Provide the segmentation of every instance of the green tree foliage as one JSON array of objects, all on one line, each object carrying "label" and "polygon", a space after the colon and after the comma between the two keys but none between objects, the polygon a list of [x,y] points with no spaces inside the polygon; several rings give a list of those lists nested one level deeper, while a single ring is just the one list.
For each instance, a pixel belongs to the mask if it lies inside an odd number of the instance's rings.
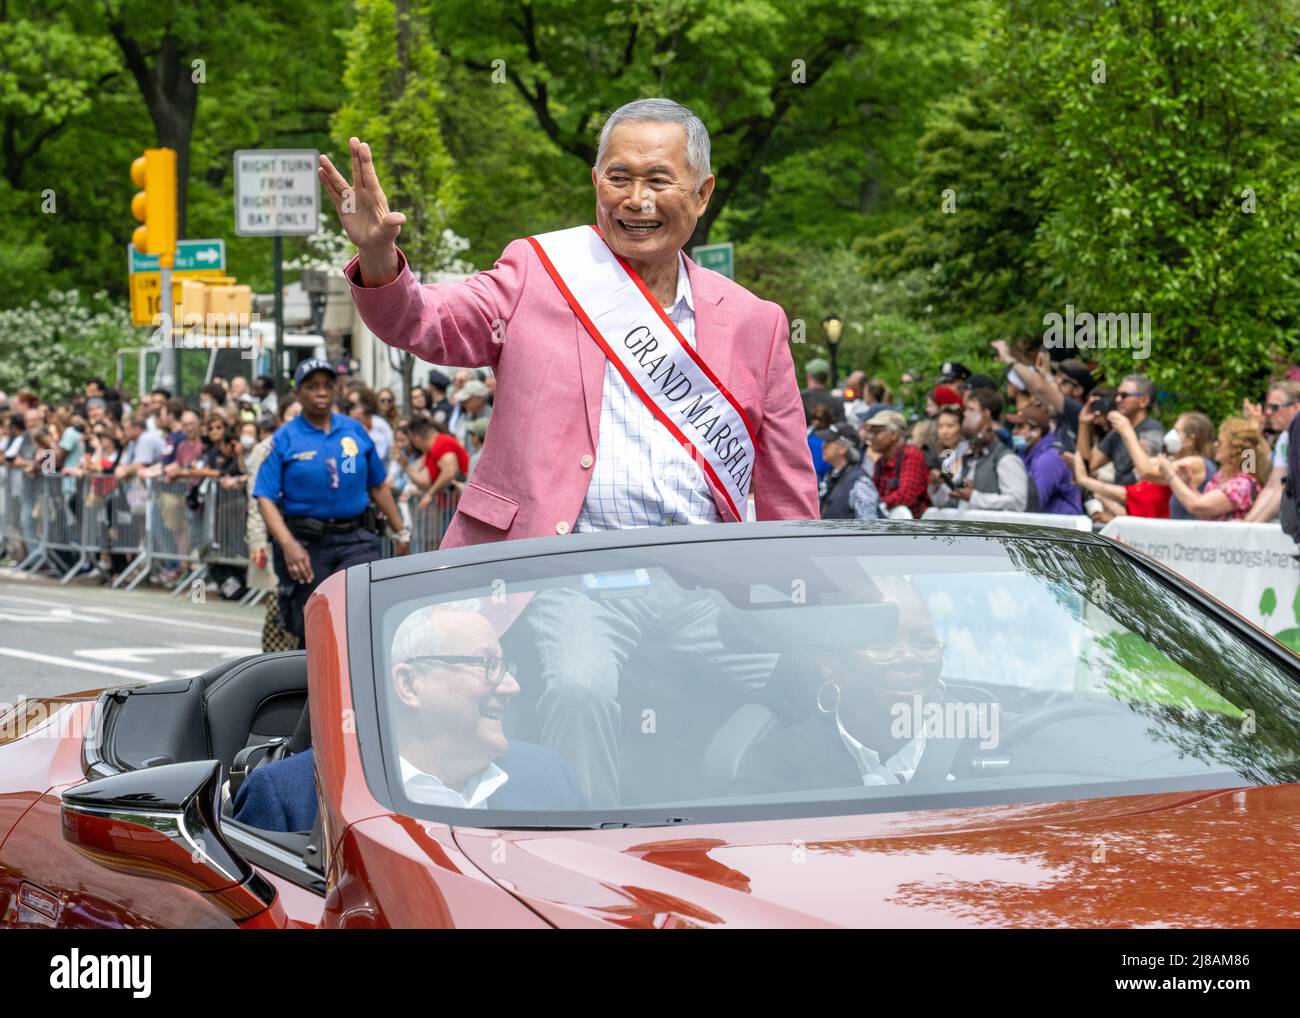
[{"label": "green tree foliage", "polygon": [[[92,3],[9,0],[0,9],[0,264],[6,285],[0,296],[0,320],[0,389],[21,385],[52,396],[71,393],[87,373],[112,377],[114,349],[141,344],[143,335],[127,326],[126,246],[132,233],[130,163],[143,149],[170,142],[188,151],[188,235],[226,237],[230,271],[263,292],[271,285],[271,245],[262,239],[233,238],[232,155],[236,148],[277,147],[329,148],[329,116],[339,107],[344,44],[339,34],[351,10],[350,0],[321,0],[309,5],[284,0],[251,0],[235,5],[206,0],[102,0]],[[192,109],[179,101],[192,84],[195,100]],[[33,297],[49,292],[59,295],[32,308]],[[292,240],[285,247],[291,257],[301,245]]]},{"label": "green tree foliage", "polygon": [[807,360],[829,357],[822,321],[834,313],[845,325],[837,349],[837,365],[841,376],[857,368],[896,384],[904,373],[933,374],[935,353],[940,347],[969,362],[977,360],[986,344],[979,329],[958,324],[944,328],[935,320],[934,305],[926,303],[930,285],[927,272],[919,269],[878,278],[863,271],[863,255],[847,245],[821,251],[794,245],[757,239],[743,246],[743,257],[738,264],[738,279],[743,285],[784,306],[791,323],[791,349],[800,378]]},{"label": "green tree foliage", "polygon": [[26,299],[49,284],[46,275],[54,258],[49,239],[52,228],[71,212],[72,193],[57,179],[40,171],[45,153],[70,133],[70,128],[89,116],[100,92],[118,73],[116,53],[108,39],[85,31],[83,22],[73,13],[44,4],[12,2],[0,10],[0,175],[0,220],[6,227],[0,237],[0,275],[6,280],[7,303]]},{"label": "green tree foliage", "polygon": [[1111,349],[1098,354],[1113,376],[1143,368],[1183,406],[1202,406],[1220,417],[1263,388],[1277,353],[1288,349],[1297,311],[1300,226],[1300,65],[1295,56],[1293,26],[1278,18],[1276,3],[1233,0],[1148,0],[1146,4],[1010,3],[994,26],[1000,57],[995,69],[1010,91],[1027,98],[1009,124],[1012,158],[1035,168],[1045,216],[1031,248],[1050,273],[1045,281],[1058,302],[1097,312],[1150,312],[1153,336],[1150,361],[1134,362],[1130,351]]},{"label": "green tree foliage", "polygon": [[400,242],[415,270],[430,273],[441,269],[456,256],[450,228],[458,203],[457,176],[440,134],[439,111],[444,96],[439,79],[441,59],[431,43],[425,3],[414,0],[357,0],[357,19],[348,36],[348,59],[344,77],[347,100],[334,119],[334,136],[345,154],[349,136],[356,136],[369,143],[390,207],[407,215]]},{"label": "green tree foliage", "polygon": [[[230,271],[262,292],[271,286],[271,244],[233,236],[231,157],[236,148],[321,148],[339,158],[350,133],[370,141],[394,206],[410,217],[402,242],[416,267],[433,271],[453,260],[464,236],[472,263],[487,267],[512,238],[592,219],[590,172],[604,115],[635,97],[667,94],[698,111],[712,131],[717,192],[694,240],[734,240],[738,278],[803,324],[795,361],[826,353],[820,321],[832,311],[846,322],[838,363],[896,379],[953,357],[988,370],[992,338],[1038,339],[1050,312],[1151,313],[1153,344],[1149,361],[1120,348],[1078,351],[1116,376],[1142,369],[1175,398],[1168,410],[1195,406],[1222,417],[1296,355],[1300,175],[1298,0],[626,0],[604,4],[554,0],[99,0],[7,0],[0,9],[0,237],[1,307],[27,308],[34,294],[73,288],[125,305],[131,159],[146,147],[172,141],[187,153],[187,235],[226,237]],[[2,362],[24,341],[0,334]],[[288,241],[286,257],[308,254],[312,242]]]},{"label": "green tree foliage", "polygon": [[[125,247],[132,233],[130,163],[143,149],[165,143],[188,146],[188,235],[227,237],[230,270],[263,291],[271,282],[271,246],[263,240],[233,238],[232,156],[236,148],[278,147],[329,148],[329,118],[340,105],[344,51],[340,34],[352,9],[349,0],[323,0],[307,5],[287,0],[249,0],[233,5],[210,0],[105,0],[94,3],[52,3],[11,0],[0,7],[0,218],[6,228],[0,244],[0,268],[7,282],[0,307],[22,304],[49,287],[103,290],[123,301],[127,290]],[[182,84],[196,91],[191,112],[177,108],[175,94]],[[146,85],[162,76],[159,95],[146,95],[132,65],[138,59]]]},{"label": "green tree foliage", "polygon": [[440,109],[443,139],[459,171],[459,192],[463,197],[454,228],[471,242],[465,257],[476,266],[491,267],[510,240],[594,220],[591,179],[571,155],[558,149],[537,126],[534,112],[509,84],[494,84],[481,73],[449,60],[445,62],[445,100]]},{"label": "green tree foliage", "polygon": [[[1153,0],[1141,5],[1085,0],[1001,0],[991,9],[972,85],[936,107],[918,146],[916,173],[901,195],[915,211],[912,221],[863,245],[877,260],[867,271],[884,275],[929,270],[921,302],[935,306],[941,356],[959,352],[943,329],[972,324],[984,332],[980,346],[998,337],[1040,339],[1046,315],[1072,305],[1082,313],[1150,313],[1153,339],[1148,361],[1126,348],[1079,350],[1080,357],[1098,359],[1112,379],[1134,371],[1150,374],[1169,398],[1168,410],[1198,407],[1217,417],[1233,412],[1244,395],[1256,396],[1280,362],[1294,356],[1300,197],[1296,122],[1300,101],[1300,71],[1287,22],[1273,3],[1229,0]],[[944,187],[955,193],[956,211],[944,215],[939,200]]]},{"label": "green tree foliage", "polygon": [[[1002,106],[985,81],[938,104],[917,144],[915,170],[898,195],[913,211],[905,224],[862,241],[858,246],[870,273],[878,278],[915,277],[917,288],[912,313],[929,321],[939,332],[969,326],[994,338],[1025,333],[1041,328],[1041,275],[1031,247],[1043,215],[1034,194],[1038,179],[1011,155],[1001,120]],[[988,355],[988,339],[979,351],[946,348],[945,356]]]},{"label": "green tree foliage", "polygon": [[[350,136],[357,136],[370,146],[378,175],[391,208],[403,213],[407,220],[399,240],[413,270],[428,276],[453,266],[466,245],[450,227],[460,202],[455,170],[440,133],[439,111],[445,96],[439,79],[442,60],[431,43],[427,3],[417,0],[357,0],[357,20],[348,37],[348,62],[344,77],[348,98],[334,120],[335,134],[345,147]],[[408,352],[389,354],[402,373],[407,413],[409,409],[415,357]]]},{"label": "green tree foliage", "polygon": [[[477,76],[469,81],[476,95],[496,89],[513,92],[556,152],[568,155],[574,187],[586,187],[604,116],[630,99],[664,94],[692,108],[711,129],[716,190],[692,242],[704,242],[717,221],[728,239],[797,234],[810,245],[854,236],[888,191],[888,179],[908,146],[905,139],[922,114],[924,99],[951,85],[966,34],[958,30],[973,5],[968,1],[918,0],[905,4],[880,0],[641,0],[613,5],[556,0],[522,4],[514,0],[448,0],[434,9],[437,38],[447,55]],[[498,133],[495,118],[485,121],[486,139],[504,153],[516,142],[516,121],[510,118]],[[555,199],[567,210],[575,193],[565,188],[558,192],[538,191],[533,200],[544,206]],[[496,249],[517,235],[513,219],[504,215]],[[952,46],[934,46],[934,35],[946,32]],[[502,99],[493,95],[489,108],[502,109]]]}]

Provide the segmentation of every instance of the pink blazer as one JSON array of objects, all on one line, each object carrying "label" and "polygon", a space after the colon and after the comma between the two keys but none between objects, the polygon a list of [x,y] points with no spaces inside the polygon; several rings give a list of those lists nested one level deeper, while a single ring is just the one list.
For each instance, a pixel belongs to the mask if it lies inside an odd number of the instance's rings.
[{"label": "pink blazer", "polygon": [[[606,357],[580,323],[526,239],[510,242],[494,267],[457,283],[417,285],[402,255],[400,276],[383,287],[361,287],[356,257],[345,268],[356,306],[367,327],[383,341],[433,363],[469,367],[490,365],[498,378],[493,413],[484,447],[442,547],[570,532],[584,502],[596,451]],[[743,408],[756,433],[753,490],[757,519],[815,519],[818,515],[817,487],[808,444],[803,408],[789,348],[787,319],[781,307],[686,259],[695,310],[697,351]]]}]

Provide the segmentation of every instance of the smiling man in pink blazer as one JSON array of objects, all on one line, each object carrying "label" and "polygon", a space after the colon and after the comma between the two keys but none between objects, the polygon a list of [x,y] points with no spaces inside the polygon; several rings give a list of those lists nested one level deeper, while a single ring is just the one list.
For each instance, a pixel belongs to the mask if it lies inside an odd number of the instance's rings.
[{"label": "smiling man in pink blazer", "polygon": [[[435,363],[493,367],[498,381],[491,428],[442,547],[580,531],[744,520],[751,490],[758,519],[816,519],[818,499],[802,404],[788,344],[788,322],[780,307],[691,262],[682,252],[713,192],[708,131],[692,112],[667,99],[643,99],[616,110],[602,128],[593,178],[597,224],[513,241],[493,268],[454,284],[417,285],[395,243],[405,217],[388,209],[367,145],[351,139],[352,188],[324,156],[319,175],[359,253],[345,269],[357,308],[370,329],[384,341]],[[593,808],[620,804],[620,679],[626,663],[647,643],[707,658],[736,679],[738,697],[766,681],[771,657],[731,653],[718,637],[718,603],[656,571],[652,589],[642,598],[599,599],[571,586],[546,589],[531,598],[524,616],[537,644],[544,688],[537,702],[543,742],[566,757]]]},{"label": "smiling man in pink blazer", "polygon": [[[745,514],[744,495],[725,491],[718,470],[711,474],[699,453],[655,417],[589,332],[553,276],[540,247],[526,238],[511,242],[493,268],[456,283],[418,285],[395,243],[406,217],[388,208],[367,144],[351,139],[352,187],[323,155],[319,175],[359,253],[345,269],[357,308],[369,328],[383,341],[434,363],[492,367],[498,379],[491,429],[443,546],[632,526],[729,521]],[[801,400],[788,343],[788,322],[781,307],[690,261],[682,252],[713,192],[707,130],[691,112],[667,99],[633,102],[612,114],[602,132],[596,166],[592,168],[598,234],[644,287],[743,416],[751,436],[753,461],[743,480],[752,486],[757,519],[816,519],[817,495]]]}]

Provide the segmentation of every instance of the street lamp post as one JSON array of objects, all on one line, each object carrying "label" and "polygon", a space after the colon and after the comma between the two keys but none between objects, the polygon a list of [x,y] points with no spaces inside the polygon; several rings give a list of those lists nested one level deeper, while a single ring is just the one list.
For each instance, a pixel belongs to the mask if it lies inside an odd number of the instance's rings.
[{"label": "street lamp post", "polygon": [[829,387],[834,388],[838,379],[836,352],[841,337],[843,324],[840,318],[834,314],[830,314],[822,322],[827,341],[829,353],[830,373]]}]

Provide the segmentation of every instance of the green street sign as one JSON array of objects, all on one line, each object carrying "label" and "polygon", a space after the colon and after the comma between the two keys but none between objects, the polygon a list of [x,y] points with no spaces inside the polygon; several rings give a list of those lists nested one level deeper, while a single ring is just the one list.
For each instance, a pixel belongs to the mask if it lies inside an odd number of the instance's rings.
[{"label": "green street sign", "polygon": [[[214,270],[217,274],[224,274],[226,265],[224,239],[205,239],[201,240],[179,240],[173,267],[174,271]],[[128,245],[130,274],[160,272],[159,256],[141,254],[132,245]]]},{"label": "green street sign", "polygon": [[691,250],[691,258],[700,266],[716,271],[730,279],[734,279],[734,245],[730,242],[698,246]]}]

